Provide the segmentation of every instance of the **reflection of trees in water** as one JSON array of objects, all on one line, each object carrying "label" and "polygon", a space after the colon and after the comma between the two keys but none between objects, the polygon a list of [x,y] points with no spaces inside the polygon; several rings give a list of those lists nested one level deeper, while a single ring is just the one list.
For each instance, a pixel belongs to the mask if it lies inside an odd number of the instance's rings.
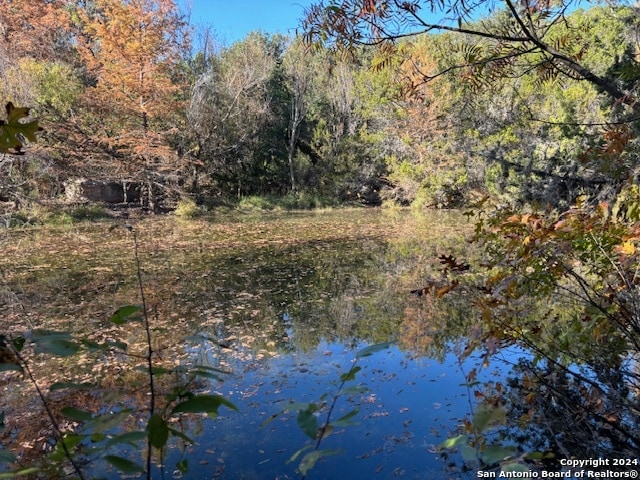
[{"label": "reflection of trees in water", "polygon": [[[508,444],[513,442],[524,452],[553,452],[557,463],[551,462],[547,467],[559,466],[557,458],[634,458],[640,446],[640,409],[638,361],[614,330],[608,331],[604,325],[594,332],[583,321],[576,321],[577,307],[564,297],[550,296],[544,301],[523,298],[513,306],[495,302],[489,312],[486,300],[478,301],[485,293],[472,287],[462,287],[452,294],[439,298],[433,294],[421,296],[405,311],[402,340],[405,345],[428,356],[440,358],[448,345],[457,345],[454,351],[462,360],[479,353],[486,366],[501,359],[505,347],[515,345],[525,349],[516,362],[504,390],[492,394],[492,402],[503,402],[510,422],[495,434]],[[474,392],[479,405],[489,401],[483,390],[488,384],[475,387]]]},{"label": "reflection of trees in water", "polygon": [[[520,360],[509,380],[509,399],[511,419],[525,428],[509,436],[528,448],[539,451],[551,450],[563,458],[633,458],[637,454],[640,437],[637,432],[640,422],[637,396],[630,393],[622,372],[619,368],[609,369],[596,374],[592,369],[582,368],[574,376],[563,367],[543,361],[536,365],[530,360]],[[573,367],[574,373],[579,367]]]},{"label": "reflection of trees in water", "polygon": [[[612,325],[598,325],[594,328],[578,315],[573,307],[565,308],[564,314],[548,319],[544,314],[548,306],[535,310],[531,317],[538,319],[529,332],[521,333],[518,343],[531,351],[534,360],[520,359],[510,383],[511,390],[510,401],[514,420],[519,419],[527,436],[541,438],[545,441],[530,442],[540,449],[544,445],[561,457],[631,457],[640,447],[640,437],[637,433],[640,422],[640,400],[637,389],[639,377],[636,363],[630,353],[631,346],[620,339]],[[560,302],[555,311],[562,313],[563,300],[551,297],[550,302]]]},{"label": "reflection of trees in water", "polygon": [[467,308],[442,302],[429,296],[421,298],[414,298],[409,306],[405,307],[400,339],[401,345],[412,352],[442,361],[452,348],[462,342],[473,328],[476,319]]},{"label": "reflection of trees in water", "polygon": [[[385,341],[395,332],[402,306],[406,300],[406,292],[394,288],[397,278],[394,272],[389,272],[386,254],[389,247],[383,239],[372,239],[357,240],[349,239],[301,244],[288,248],[259,250],[247,253],[240,262],[217,259],[218,265],[235,265],[209,281],[215,283],[218,295],[202,304],[207,317],[214,316],[224,323],[224,329],[238,339],[242,336],[261,341],[250,341],[247,345],[284,353],[294,347],[304,351],[312,350],[322,341],[342,341],[357,338],[370,341]],[[222,271],[221,267],[211,266],[213,270]],[[198,288],[208,290],[206,284]]]},{"label": "reflection of trees in water", "polygon": [[[415,227],[402,224],[405,220],[389,218],[389,223],[399,222],[404,238],[394,238],[398,230],[393,224],[382,229],[366,225],[367,233],[358,235],[338,225],[341,235],[331,232],[330,238],[257,241],[216,249],[201,248],[208,239],[198,230],[196,239],[186,239],[172,230],[170,235],[161,227],[163,241],[151,240],[142,247],[143,277],[152,316],[153,345],[158,366],[174,372],[158,376],[158,395],[177,393],[187,381],[195,382],[182,367],[200,364],[222,369],[243,365],[248,368],[262,357],[314,349],[322,341],[378,343],[397,337],[410,290],[424,273],[420,266],[424,251],[433,249],[433,242],[442,242],[442,238],[417,240]],[[117,236],[105,243],[106,227],[97,226],[80,234],[63,233],[68,250],[51,253],[28,246],[28,251],[15,257],[21,260],[8,266],[7,291],[18,293],[28,312],[38,312],[26,319],[48,328],[71,331],[93,342],[118,341],[128,344],[127,352],[86,352],[61,359],[35,355],[27,345],[24,355],[37,369],[38,382],[45,390],[56,381],[95,383],[88,390],[59,390],[49,394],[55,410],[67,405],[97,415],[129,409],[122,428],[143,431],[148,411],[147,378],[144,373],[145,333],[134,324],[115,326],[108,323],[109,314],[117,307],[137,298],[136,284],[129,278],[130,264],[129,240]],[[7,427],[3,432],[3,443],[15,441],[19,436],[32,459],[43,458],[53,446],[45,414],[28,385],[17,389],[15,380],[2,386],[13,395],[3,396]],[[66,432],[82,431],[82,423],[59,417]],[[96,244],[85,246],[92,231],[99,239]],[[211,387],[202,381],[191,384],[192,389]],[[197,436],[198,423],[184,423]],[[16,334],[25,329],[17,321],[13,326]],[[153,230],[139,227],[143,234],[153,236]],[[19,321],[22,308],[10,313]],[[47,268],[38,268],[39,262],[46,262]],[[201,243],[190,250],[190,242]]]},{"label": "reflection of trees in water", "polygon": [[[639,333],[634,264],[627,260],[619,265],[613,262],[616,242],[611,241],[613,253],[601,259],[608,276],[581,271],[578,260],[568,261],[561,255],[571,256],[575,249],[571,244],[562,249],[550,241],[541,243],[533,255],[517,257],[523,264],[514,274],[516,262],[482,275],[471,271],[447,272],[434,268],[427,274],[427,280],[415,285],[416,301],[405,309],[401,341],[409,348],[440,359],[448,345],[455,345],[454,353],[462,360],[479,354],[487,366],[502,357],[505,347],[516,345],[526,350],[513,372],[507,388],[491,394],[491,402],[503,404],[511,422],[491,434],[505,442],[515,442],[524,451],[552,451],[556,457],[633,457],[640,447],[640,403],[638,393],[640,378],[637,359]],[[490,386],[480,384],[472,390],[479,407],[490,401],[482,389]],[[509,248],[529,245],[525,230]],[[433,286],[455,284],[456,288],[449,290]],[[587,254],[604,251],[602,247],[590,251],[586,245]],[[475,373],[466,380],[471,384],[476,382]],[[479,258],[486,260],[486,251]]]}]

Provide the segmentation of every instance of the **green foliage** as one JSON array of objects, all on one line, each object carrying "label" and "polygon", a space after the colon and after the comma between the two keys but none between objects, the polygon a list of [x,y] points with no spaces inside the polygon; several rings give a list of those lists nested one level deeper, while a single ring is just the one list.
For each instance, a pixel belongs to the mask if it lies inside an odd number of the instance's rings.
[{"label": "green foliage", "polygon": [[258,196],[249,196],[241,199],[237,207],[243,210],[249,210],[247,211],[256,210],[260,211],[265,210],[272,210],[275,208],[273,202],[266,197]]},{"label": "green foliage", "polygon": [[122,325],[132,320],[141,321],[142,319],[139,315],[132,319],[132,315],[142,311],[142,307],[135,305],[129,305],[118,308],[116,311],[111,317],[110,321],[117,325]]},{"label": "green foliage", "polygon": [[174,215],[180,218],[190,219],[195,218],[203,214],[203,210],[199,208],[195,202],[191,199],[183,199],[178,202],[178,205],[174,211]]},{"label": "green foliage", "polygon": [[[347,6],[329,4],[329,18],[315,11],[321,24],[311,37],[326,28],[353,47],[348,58],[327,47],[307,48],[302,39],[253,33],[228,47],[218,48],[210,37],[190,55],[180,58],[177,42],[185,23],[169,7],[166,24],[154,26],[165,35],[144,37],[163,46],[167,58],[155,58],[146,76],[126,75],[127,69],[109,69],[118,62],[98,61],[127,48],[132,56],[140,46],[109,35],[108,15],[115,18],[111,26],[125,23],[125,10],[76,4],[59,23],[68,22],[63,56],[21,50],[2,73],[6,99],[32,105],[52,124],[31,168],[5,168],[0,175],[7,188],[0,191],[2,201],[20,188],[20,202],[29,203],[58,196],[68,176],[122,177],[123,158],[147,160],[130,165],[125,176],[146,182],[149,174],[169,205],[179,198],[194,198],[199,206],[233,199],[244,203],[243,208],[272,209],[270,205],[251,198],[287,198],[275,208],[290,208],[291,172],[299,194],[295,208],[313,208],[343,201],[379,205],[383,200],[429,207],[459,207],[488,191],[504,200],[567,206],[576,195],[599,188],[608,179],[622,181],[636,154],[635,125],[629,124],[628,148],[600,156],[602,146],[621,146],[606,133],[633,116],[632,95],[611,96],[611,86],[633,92],[639,78],[633,33],[638,24],[635,8],[618,6],[572,10],[554,23],[558,10],[536,13],[533,26],[556,55],[535,44],[506,41],[521,28],[507,9],[494,12],[481,19],[458,27],[491,32],[484,36],[424,33],[391,44],[383,42],[376,51],[354,46],[349,35],[367,35],[356,27],[364,21],[354,1]],[[409,15],[410,3],[394,5],[385,15],[369,11],[373,24]],[[199,214],[192,203],[179,203],[175,215],[190,218]],[[5,133],[0,149],[17,153],[16,135]],[[575,72],[574,65],[582,66],[602,81]],[[52,218],[59,224],[74,223],[76,216]],[[118,106],[112,101],[121,94],[132,100]],[[294,122],[293,104],[303,108]],[[344,20],[343,31],[330,21]],[[353,21],[355,30],[345,29]]]},{"label": "green foliage", "polygon": [[238,203],[237,208],[242,211],[246,212],[267,211],[274,211],[307,210],[329,208],[336,205],[336,200],[319,195],[302,191],[303,192],[292,193],[282,196],[265,195],[244,197]]},{"label": "green foliage", "polygon": [[[478,310],[476,332],[468,336],[466,346],[459,354],[463,359],[479,349],[484,351],[485,365],[507,345],[517,345],[532,352],[532,360],[521,359],[508,394],[501,388],[479,406],[467,428],[466,437],[458,436],[443,443],[442,448],[459,448],[466,460],[475,455],[484,465],[492,463],[508,452],[498,443],[489,443],[484,434],[497,425],[514,425],[535,431],[540,422],[546,425],[543,436],[556,431],[571,430],[571,445],[564,444],[562,455],[584,453],[588,447],[590,456],[608,451],[602,445],[594,446],[591,436],[594,429],[611,428],[616,432],[609,436],[621,451],[630,452],[628,446],[637,441],[628,387],[638,382],[638,372],[623,360],[637,354],[640,326],[637,321],[638,225],[636,215],[639,190],[635,182],[628,182],[612,204],[590,201],[586,196],[579,198],[575,205],[564,211],[523,211],[513,208],[479,211],[475,239],[484,248],[482,275],[459,279],[479,293],[472,300]],[[580,414],[586,428],[579,428],[568,419]],[[548,387],[554,390],[553,402],[549,403],[543,393]],[[532,441],[531,446],[545,449],[544,442]],[[506,427],[499,436],[509,437]],[[473,375],[469,375],[469,383],[476,381]]]},{"label": "green foliage", "polygon": [[34,341],[37,353],[44,353],[64,357],[76,354],[81,348],[81,344],[73,340],[72,335],[66,332],[40,331],[38,332],[34,332]]},{"label": "green foliage", "polygon": [[333,449],[331,450],[315,450],[306,454],[302,459],[298,467],[300,472],[304,478],[310,470],[314,467],[318,460],[324,457],[334,455],[341,453],[341,451]]},{"label": "green foliage", "polygon": [[6,121],[0,121],[0,153],[23,154],[22,149],[24,146],[25,141],[33,142],[37,141],[36,133],[41,130],[36,119],[27,122],[23,121],[29,116],[29,108],[23,108],[15,107],[10,101],[6,106],[6,112],[7,116]]},{"label": "green foliage", "polygon": [[6,216],[5,225],[10,228],[19,228],[39,225],[62,226],[68,226],[87,221],[98,221],[113,218],[112,214],[102,206],[98,204],[92,204],[69,207],[50,205],[45,205],[31,204],[24,208],[7,214]]},{"label": "green foliage", "polygon": [[517,456],[518,449],[514,446],[506,446],[496,443],[489,443],[493,430],[506,425],[507,421],[505,408],[486,402],[478,406],[471,422],[467,424],[467,428],[472,432],[449,438],[440,444],[439,450],[460,450],[464,460],[468,462],[477,462],[480,468],[490,467],[499,463],[502,472],[530,472],[529,467],[524,462],[524,455]]},{"label": "green foliage", "polygon": [[[393,345],[393,342],[386,342],[378,344],[371,345],[360,350],[356,353],[355,358],[358,359],[370,356],[377,352],[381,351],[388,348]],[[350,372],[354,370],[354,366],[350,371]]]},{"label": "green foliage", "polygon": [[96,204],[89,205],[83,205],[75,207],[66,212],[71,218],[74,223],[80,221],[94,221],[112,218],[112,216],[103,206]]},{"label": "green foliage", "polygon": [[151,416],[147,424],[147,434],[151,445],[157,449],[163,448],[167,443],[169,436],[169,428],[166,420],[156,413],[151,415]]},{"label": "green foliage", "polygon": [[314,415],[318,408],[316,404],[312,403],[308,405],[308,407],[299,411],[296,421],[303,433],[313,440],[317,439],[318,433],[318,423],[316,418]]},{"label": "green foliage", "polygon": [[51,62],[43,62],[28,58],[20,59],[19,66],[22,75],[32,80],[35,84],[35,93],[34,100],[39,109],[46,111],[52,118],[67,118],[76,106],[83,89],[82,85],[71,65],[59,61]]},{"label": "green foliage", "polygon": [[104,457],[106,461],[110,463],[120,471],[126,474],[131,474],[144,473],[145,469],[141,466],[125,458],[113,455],[108,455]]},{"label": "green foliage", "polygon": [[[137,429],[128,430],[127,424],[134,414],[145,414],[146,409],[137,410],[131,407],[126,395],[105,413],[96,412],[63,403],[54,407],[45,393],[38,385],[32,371],[33,365],[50,357],[62,357],[83,356],[85,362],[101,363],[106,357],[123,365],[134,357],[122,356],[129,351],[127,342],[111,338],[96,342],[90,335],[82,336],[65,331],[35,330],[20,337],[0,338],[8,363],[1,364],[16,366],[34,386],[52,425],[55,448],[45,457],[46,468],[52,471],[57,468],[66,469],[68,463],[79,478],[85,478],[80,459],[92,461],[99,456],[124,474],[143,473],[150,479],[152,450],[161,451],[169,447],[169,437],[177,437],[188,443],[194,443],[186,434],[170,426],[182,415],[204,413],[215,419],[220,405],[238,411],[235,405],[222,396],[197,394],[191,390],[197,377],[217,378],[214,373],[223,373],[219,368],[195,365],[193,370],[180,366],[168,368],[158,364],[152,348],[152,340],[143,285],[140,277],[137,239],[133,230],[135,254],[142,305],[126,305],[117,309],[110,318],[112,324],[126,334],[127,329],[141,323],[147,334],[147,346],[146,365],[140,370],[147,375],[147,385],[151,402],[144,432]],[[52,383],[48,388],[49,392],[93,392],[106,378],[98,378],[96,384],[65,381]],[[140,442],[147,442],[146,467],[128,458],[110,454],[111,450],[130,445],[142,451]],[[155,402],[160,393],[156,387],[161,375],[171,374],[174,385],[170,393],[165,394],[162,409],[156,409]],[[17,459],[13,452],[2,450],[0,454],[0,463],[13,464]],[[12,471],[11,477],[38,471],[41,465]],[[59,415],[73,422],[74,427],[61,430],[57,419]],[[182,461],[178,468],[185,473],[188,469],[188,464]],[[91,451],[82,447],[91,442]],[[9,474],[2,474],[3,478],[9,478]],[[138,388],[137,381],[132,388]]]},{"label": "green foliage", "polygon": [[[340,375],[337,389],[329,401],[325,401],[326,395],[320,397],[319,402],[301,403],[289,403],[282,412],[271,415],[260,427],[264,427],[283,413],[290,411],[298,411],[296,421],[302,432],[315,442],[315,446],[306,445],[301,448],[290,457],[287,463],[295,462],[303,455],[297,468],[304,479],[320,458],[341,453],[340,449],[324,450],[320,449],[321,442],[332,433],[335,427],[345,427],[357,424],[353,419],[358,413],[358,409],[351,410],[335,421],[330,421],[335,406],[341,396],[347,394],[362,393],[367,391],[366,387],[358,386],[350,388],[345,388],[345,383],[355,381],[356,375],[362,368],[356,364],[363,358],[368,357],[391,346],[394,342],[386,342],[368,346],[356,352],[352,367],[346,372]],[[319,415],[327,412],[323,424],[318,423]]]},{"label": "green foliage", "polygon": [[238,411],[237,407],[232,403],[223,397],[216,395],[196,395],[183,402],[179,403],[173,408],[172,413],[205,413],[214,418],[217,416],[218,408],[223,405],[233,410]]}]

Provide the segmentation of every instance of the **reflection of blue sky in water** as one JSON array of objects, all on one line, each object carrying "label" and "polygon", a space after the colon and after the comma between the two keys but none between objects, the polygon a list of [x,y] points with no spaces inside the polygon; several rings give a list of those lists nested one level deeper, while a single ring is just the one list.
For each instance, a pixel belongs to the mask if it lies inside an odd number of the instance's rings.
[{"label": "reflection of blue sky in water", "polygon": [[[321,449],[341,449],[344,453],[321,460],[308,475],[308,479],[415,478],[426,479],[475,478],[475,472],[447,471],[447,464],[434,449],[449,436],[458,435],[454,430],[459,420],[469,413],[469,403],[462,373],[455,357],[449,355],[443,364],[425,358],[413,358],[394,347],[358,360],[362,369],[347,386],[361,384],[370,388],[369,392],[339,399],[331,419],[336,420],[355,408],[361,409],[355,418],[359,424],[338,429],[321,443]],[[272,479],[298,478],[295,469],[299,462],[286,463],[293,453],[310,441],[296,425],[297,411],[280,415],[263,428],[259,426],[272,415],[282,411],[282,405],[290,401],[303,402],[318,402],[322,395],[335,393],[340,375],[348,370],[356,352],[340,345],[323,343],[315,351],[254,363],[252,368],[233,376],[217,387],[216,392],[223,395],[239,407],[240,414],[222,408],[217,421],[206,421],[197,446],[186,456],[190,461],[189,478]],[[493,366],[480,373],[480,379],[490,379],[497,369]],[[174,452],[166,464],[171,469],[178,458]],[[471,362],[465,369],[470,370],[476,362]],[[317,423],[322,424],[324,416],[320,415]]]}]

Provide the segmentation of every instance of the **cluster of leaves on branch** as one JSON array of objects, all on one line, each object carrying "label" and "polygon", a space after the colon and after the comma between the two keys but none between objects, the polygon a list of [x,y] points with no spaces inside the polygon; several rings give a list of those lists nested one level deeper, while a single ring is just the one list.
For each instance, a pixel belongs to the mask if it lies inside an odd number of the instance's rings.
[{"label": "cluster of leaves on branch", "polygon": [[[20,447],[16,441],[9,442],[10,448],[0,448],[0,463],[3,469],[2,479],[32,474],[40,474],[47,478],[59,478],[69,469],[77,479],[89,478],[88,471],[98,459],[106,461],[123,474],[144,474],[147,479],[153,478],[153,461],[156,454],[162,463],[165,450],[172,446],[171,438],[190,444],[194,443],[179,421],[197,414],[205,414],[214,419],[221,406],[237,411],[236,405],[220,395],[199,393],[200,379],[220,380],[226,370],[205,364],[175,365],[161,358],[157,351],[152,333],[155,328],[144,293],[136,233],[129,227],[133,231],[138,282],[142,305],[125,305],[117,309],[109,319],[115,330],[104,329],[96,334],[75,335],[70,332],[38,329],[20,335],[0,336],[0,372],[15,371],[20,373],[24,382],[31,387],[47,418],[46,433],[37,433],[38,438],[25,438],[25,443],[32,445],[37,441],[43,441],[43,457],[33,461],[29,456],[29,448]],[[35,370],[38,365],[55,363],[57,358],[67,359],[72,356],[77,363],[91,366],[91,380],[65,367],[61,378],[45,378]],[[0,428],[5,429],[10,424],[15,429],[6,436],[13,438],[19,428],[31,433],[27,420],[11,418],[2,411]],[[176,465],[177,471],[185,475],[189,470],[188,460],[182,459]],[[124,451],[132,446],[146,459],[125,456]],[[142,343],[133,342],[133,326],[144,333]],[[106,405],[93,399],[96,394],[107,398]],[[125,373],[131,377],[128,382],[120,377]],[[113,369],[102,365],[111,364]]]},{"label": "cluster of leaves on branch", "polygon": [[[471,4],[454,0],[446,0],[434,5],[419,1],[405,2],[382,0],[332,1],[317,3],[308,9],[305,25],[307,41],[328,43],[339,48],[350,50],[359,45],[383,45],[382,54],[395,53],[394,43],[399,40],[421,34],[447,32],[457,33],[462,38],[476,38],[473,46],[461,42],[463,59],[444,68],[420,69],[425,82],[453,70],[463,77],[469,76],[487,82],[506,76],[517,76],[524,71],[537,70],[542,77],[569,76],[589,81],[612,97],[625,103],[633,103],[634,99],[611,79],[605,77],[582,62],[586,47],[578,37],[584,33],[581,27],[575,31],[558,29],[563,22],[566,26],[567,15],[575,6],[572,0],[557,3],[543,2],[482,2]],[[472,22],[479,15],[485,19]],[[487,11],[494,15],[486,16]]]},{"label": "cluster of leaves on branch", "polygon": [[0,120],[0,153],[18,154],[23,154],[23,149],[25,141],[36,142],[36,133],[40,130],[37,119],[27,122],[22,121],[29,115],[29,108],[22,108],[16,107],[10,102],[6,104],[7,120]]},{"label": "cluster of leaves on branch", "polygon": [[[628,182],[612,203],[590,201],[585,197],[565,211],[520,210],[512,208],[476,208],[476,232],[474,238],[483,253],[466,269],[450,269],[446,288],[419,290],[428,297],[422,302],[472,304],[473,315],[444,321],[444,326],[427,319],[429,338],[450,330],[449,323],[462,322],[453,329],[466,331],[465,342],[457,352],[462,360],[480,352],[485,367],[508,347],[517,346],[530,353],[519,361],[509,382],[489,394],[478,381],[475,368],[467,376],[468,387],[479,402],[478,412],[489,409],[502,420],[489,429],[479,428],[475,416],[465,424],[465,432],[442,443],[444,449],[460,449],[466,460],[476,459],[487,468],[498,462],[506,472],[545,459],[580,455],[632,455],[640,443],[637,433],[640,378],[635,361],[640,347],[639,294],[640,191],[636,183]],[[508,453],[503,446],[505,441],[516,442],[521,450]],[[464,265],[451,258],[453,266]]]}]

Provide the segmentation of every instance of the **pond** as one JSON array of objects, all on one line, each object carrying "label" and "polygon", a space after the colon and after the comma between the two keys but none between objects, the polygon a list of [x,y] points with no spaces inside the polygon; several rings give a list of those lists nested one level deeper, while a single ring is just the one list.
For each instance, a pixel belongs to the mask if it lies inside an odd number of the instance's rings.
[{"label": "pond", "polygon": [[[307,473],[307,478],[412,478],[420,479],[475,478],[475,471],[461,471],[460,463],[441,454],[436,447],[457,432],[459,422],[471,412],[476,402],[465,378],[481,359],[460,364],[451,351],[463,338],[464,330],[440,334],[427,325],[433,314],[428,299],[410,293],[440,275],[438,257],[444,254],[462,259],[471,255],[466,239],[471,227],[459,212],[413,212],[359,209],[321,212],[223,216],[187,221],[170,217],[146,218],[126,225],[121,221],[3,232],[2,284],[3,330],[13,336],[26,334],[27,343],[45,329],[82,337],[84,346],[107,342],[127,346],[126,354],[96,352],[59,358],[26,349],[24,354],[52,406],[63,406],[94,415],[132,411],[122,427],[93,432],[96,445],[124,430],[139,428],[141,415],[134,414],[149,400],[144,390],[145,330],[138,324],[117,325],[108,320],[119,306],[140,303],[132,229],[139,245],[140,277],[149,311],[154,359],[161,365],[205,368],[214,378],[197,380],[198,393],[223,395],[238,411],[221,406],[215,419],[197,415],[179,426],[186,436],[174,438],[162,461],[156,458],[153,478],[300,479],[300,459],[316,445],[301,427],[295,405],[318,406],[314,421],[322,425],[332,404],[331,421],[343,417],[321,441],[325,454]],[[27,465],[51,447],[44,413],[32,386],[15,372],[8,372],[1,381],[5,422],[3,445]],[[92,442],[81,442],[90,477],[121,478],[114,466],[92,459]],[[144,453],[137,447],[119,446],[116,455],[141,464]],[[59,416],[62,430],[82,432],[83,424],[73,415]],[[494,366],[479,369],[478,380],[502,379],[505,374]],[[157,389],[170,391],[176,376],[158,374]],[[370,345],[380,345],[373,354],[361,357],[357,354]],[[62,385],[91,385],[82,391],[62,389]],[[463,310],[439,313],[453,318],[466,315]]]}]

